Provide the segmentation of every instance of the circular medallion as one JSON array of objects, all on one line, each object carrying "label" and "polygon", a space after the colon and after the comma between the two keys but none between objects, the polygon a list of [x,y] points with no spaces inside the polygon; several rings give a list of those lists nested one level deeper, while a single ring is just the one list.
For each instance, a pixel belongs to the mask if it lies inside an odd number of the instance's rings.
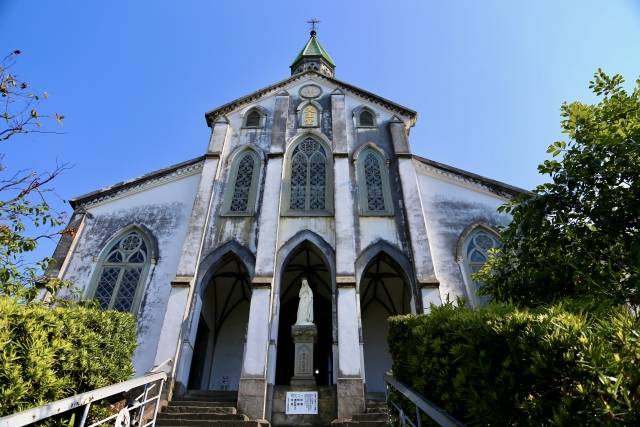
[{"label": "circular medallion", "polygon": [[300,96],[304,98],[311,99],[319,97],[322,93],[322,89],[318,86],[313,84],[302,86],[299,91]]}]

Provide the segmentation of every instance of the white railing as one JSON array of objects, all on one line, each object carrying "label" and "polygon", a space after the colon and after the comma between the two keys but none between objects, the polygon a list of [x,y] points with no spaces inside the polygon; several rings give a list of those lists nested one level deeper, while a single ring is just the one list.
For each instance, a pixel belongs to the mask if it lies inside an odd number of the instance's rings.
[{"label": "white railing", "polygon": [[[443,409],[439,407],[427,399],[404,384],[398,381],[391,374],[385,374],[384,379],[386,386],[386,397],[387,405],[391,411],[397,412],[398,422],[394,424],[404,427],[407,426],[418,427],[422,426],[422,414],[440,426],[447,427],[464,427],[464,425],[450,415]],[[414,414],[408,413],[409,409],[403,403],[390,398],[390,391],[394,391],[398,393],[413,406]]]},{"label": "white railing", "polygon": [[127,401],[126,407],[114,414],[94,422],[87,427],[93,427],[107,423],[124,426],[134,425],[142,427],[154,426],[160,402],[163,387],[168,375],[164,372],[152,372],[162,365],[171,362],[167,361],[157,367],[150,373],[144,376],[83,393],[38,407],[30,409],[0,418],[0,427],[20,427],[30,425],[49,418],[67,415],[69,420],[74,415],[74,427],[84,427],[87,423],[90,407],[103,399],[122,394],[134,392],[138,388],[143,387],[142,393],[134,399]]}]

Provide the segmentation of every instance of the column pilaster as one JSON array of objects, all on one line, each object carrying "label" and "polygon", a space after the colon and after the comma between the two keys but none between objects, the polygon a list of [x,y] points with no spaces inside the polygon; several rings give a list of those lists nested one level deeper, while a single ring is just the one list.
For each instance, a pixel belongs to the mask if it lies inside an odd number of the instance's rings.
[{"label": "column pilaster", "polygon": [[409,148],[406,125],[395,116],[389,123],[389,128],[396,156],[397,156],[406,216],[409,229],[409,233],[418,289],[421,293],[422,303],[424,302],[422,287],[437,288],[439,283],[436,276],[432,259],[424,213],[418,182],[417,175]]},{"label": "column pilaster", "polygon": [[269,333],[273,310],[274,274],[280,211],[280,199],[284,150],[286,142],[286,128],[289,106],[289,96],[285,91],[276,95],[270,150],[266,167],[265,179],[261,210],[258,222],[258,239],[256,255],[255,275],[252,282],[252,292],[247,332],[247,339],[238,394],[238,409],[253,419],[264,419],[268,417],[267,401],[268,389],[267,367],[270,357],[275,357],[275,350],[272,356],[269,355]]},{"label": "column pilaster", "polygon": [[358,297],[357,299],[355,272],[355,236],[353,186],[350,171],[346,125],[346,117],[344,93],[337,91],[331,94],[332,112],[332,123],[334,154],[334,175],[336,263],[337,304],[338,358],[337,392],[338,396],[338,418],[351,418],[354,414],[364,412],[365,406],[363,376],[361,366],[361,348],[359,340]]},{"label": "column pilaster", "polygon": [[169,358],[173,358],[174,362],[171,374],[174,380],[169,382],[169,396],[173,391],[173,387],[177,386],[178,390],[186,388],[193,347],[193,340],[183,334],[190,330],[195,331],[197,327],[188,327],[185,322],[189,315],[188,309],[191,305],[198,264],[204,241],[206,226],[209,220],[214,188],[214,182],[219,168],[219,157],[227,138],[229,124],[225,117],[221,117],[213,124],[212,133],[204,162],[196,195],[192,209],[187,232],[182,248],[176,276],[171,283],[171,288],[156,354],[155,363],[160,363]]}]

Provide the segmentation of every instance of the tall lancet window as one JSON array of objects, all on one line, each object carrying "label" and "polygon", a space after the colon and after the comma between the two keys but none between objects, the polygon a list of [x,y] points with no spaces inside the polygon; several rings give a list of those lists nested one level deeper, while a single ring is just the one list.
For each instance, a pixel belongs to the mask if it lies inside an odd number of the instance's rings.
[{"label": "tall lancet window", "polygon": [[488,299],[477,294],[478,289],[482,286],[481,282],[473,281],[472,274],[478,272],[488,259],[488,253],[490,249],[499,247],[501,244],[497,235],[484,226],[478,225],[462,236],[459,249],[458,260],[461,264],[469,298],[474,306],[485,303]]},{"label": "tall lancet window", "polygon": [[360,210],[362,215],[387,215],[392,213],[392,204],[390,194],[386,162],[382,154],[377,150],[372,147],[367,147],[358,153],[357,158],[357,167],[360,199]]},{"label": "tall lancet window", "polygon": [[225,198],[222,211],[224,215],[237,215],[241,216],[254,214],[255,204],[260,165],[260,160],[256,152],[250,149],[248,149],[236,156],[230,169],[228,186],[225,192]]},{"label": "tall lancet window", "polygon": [[149,247],[140,231],[135,230],[126,233],[119,238],[108,248],[99,265],[96,281],[92,289],[92,298],[96,299],[102,309],[113,309],[121,311],[136,311],[143,292],[144,282],[150,264]]},{"label": "tall lancet window", "polygon": [[310,213],[310,214],[327,212],[331,207],[331,198],[329,194],[330,186],[330,168],[328,164],[328,155],[323,145],[310,136],[294,147],[291,155],[290,181],[288,203],[288,210],[292,213]]}]

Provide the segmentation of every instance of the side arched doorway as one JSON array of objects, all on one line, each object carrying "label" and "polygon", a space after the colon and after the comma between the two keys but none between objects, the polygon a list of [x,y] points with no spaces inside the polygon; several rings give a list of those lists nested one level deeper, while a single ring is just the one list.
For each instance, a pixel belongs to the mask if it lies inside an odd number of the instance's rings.
[{"label": "side arched doorway", "polygon": [[294,373],[294,345],[291,334],[291,326],[295,324],[300,290],[302,279],[306,278],[313,292],[314,300],[314,322],[317,328],[317,341],[314,347],[314,369],[317,385],[328,385],[333,383],[333,328],[333,311],[334,301],[332,287],[331,271],[320,252],[310,241],[304,241],[292,251],[283,264],[281,272],[280,291],[280,298],[275,385],[288,385]]},{"label": "side arched doorway", "polygon": [[363,271],[359,286],[365,380],[367,393],[375,393],[384,392],[385,388],[383,376],[392,367],[392,360],[389,353],[387,339],[389,328],[387,318],[399,314],[406,314],[411,312],[411,291],[406,279],[407,275],[400,265],[390,256],[384,252],[380,252],[373,256]]},{"label": "side arched doorway", "polygon": [[202,301],[188,383],[188,389],[215,390],[237,390],[241,372],[251,295],[250,276],[243,263],[236,254],[230,252],[223,256],[208,279],[201,294]]}]

